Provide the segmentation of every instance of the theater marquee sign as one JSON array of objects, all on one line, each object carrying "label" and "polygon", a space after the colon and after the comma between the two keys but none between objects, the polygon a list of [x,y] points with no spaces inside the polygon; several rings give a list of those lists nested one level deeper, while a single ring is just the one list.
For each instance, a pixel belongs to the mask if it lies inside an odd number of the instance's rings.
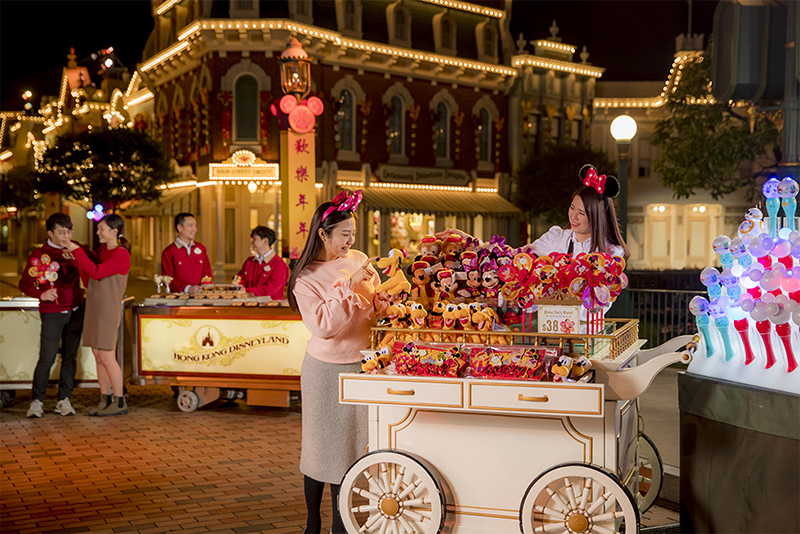
[{"label": "theater marquee sign", "polygon": [[236,375],[271,376],[299,375],[305,350],[310,334],[300,320],[243,319],[213,318],[206,317],[192,318],[142,317],[140,324],[141,375],[165,372]]}]

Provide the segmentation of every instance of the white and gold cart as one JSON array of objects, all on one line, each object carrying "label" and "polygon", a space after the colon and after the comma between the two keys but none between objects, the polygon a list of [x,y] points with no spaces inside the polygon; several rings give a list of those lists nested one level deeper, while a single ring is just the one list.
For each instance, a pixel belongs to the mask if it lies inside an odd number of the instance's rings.
[{"label": "white and gold cart", "polygon": [[[598,533],[639,532],[639,513],[654,502],[660,486],[661,465],[654,447],[640,435],[637,397],[645,391],[659,371],[675,362],[689,363],[696,345],[688,335],[654,349],[639,351],[645,341],[635,340],[612,358],[595,351],[596,383],[571,383],[357,374],[340,374],[340,402],[369,405],[369,451],[345,473],[339,499],[339,509],[348,532],[427,533],[447,532],[470,533],[515,532]],[[645,496],[639,493],[642,472],[654,473],[646,481],[650,489]]]}]

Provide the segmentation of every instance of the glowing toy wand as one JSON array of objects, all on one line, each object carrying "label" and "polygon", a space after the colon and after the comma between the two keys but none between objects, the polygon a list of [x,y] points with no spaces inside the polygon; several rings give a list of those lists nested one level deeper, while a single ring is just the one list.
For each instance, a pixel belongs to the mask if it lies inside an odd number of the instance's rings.
[{"label": "glowing toy wand", "polygon": [[710,320],[708,314],[710,304],[706,298],[701,296],[696,296],[690,301],[689,308],[690,312],[695,316],[696,324],[703,337],[706,347],[706,356],[710,357],[714,354],[715,350],[711,340],[709,325],[710,325]]},{"label": "glowing toy wand", "polygon": [[766,206],[770,221],[770,236],[773,238],[777,237],[777,218],[780,206],[778,187],[780,183],[778,179],[773,177],[766,181],[762,187],[762,191],[767,200],[766,201]]},{"label": "glowing toy wand", "polygon": [[778,192],[781,199],[781,204],[786,220],[787,226],[791,231],[795,231],[795,215],[797,204],[796,198],[799,188],[798,183],[790,177],[785,177],[780,183],[778,187]]}]

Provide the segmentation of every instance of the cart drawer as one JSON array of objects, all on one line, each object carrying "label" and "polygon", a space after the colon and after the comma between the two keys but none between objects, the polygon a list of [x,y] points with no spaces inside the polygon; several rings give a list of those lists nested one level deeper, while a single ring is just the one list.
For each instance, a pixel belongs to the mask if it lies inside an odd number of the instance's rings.
[{"label": "cart drawer", "polygon": [[340,375],[340,401],[346,403],[362,403],[453,408],[463,408],[464,404],[463,383],[459,380],[417,379],[413,378],[401,379],[374,379],[372,375]]},{"label": "cart drawer", "polygon": [[557,384],[481,383],[474,381],[468,384],[469,392],[469,409],[502,411],[591,416],[601,417],[603,413],[603,386],[598,384],[583,384],[579,385]]}]

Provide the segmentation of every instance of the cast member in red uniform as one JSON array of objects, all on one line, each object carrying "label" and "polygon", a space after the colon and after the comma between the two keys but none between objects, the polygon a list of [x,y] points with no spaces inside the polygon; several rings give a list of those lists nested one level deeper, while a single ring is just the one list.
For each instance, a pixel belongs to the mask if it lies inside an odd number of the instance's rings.
[{"label": "cast member in red uniform", "polygon": [[206,248],[201,244],[193,241],[197,231],[197,223],[195,217],[190,213],[180,213],[175,218],[175,227],[178,234],[174,242],[167,247],[162,253],[161,264],[161,275],[172,277],[172,281],[169,285],[172,292],[194,293],[200,290],[200,284],[207,284],[212,282],[212,271]]},{"label": "cast member in red uniform", "polygon": [[259,296],[268,296],[275,300],[284,300],[284,293],[289,273],[288,267],[283,259],[271,248],[277,237],[273,230],[265,226],[258,226],[251,231],[251,245],[256,255],[248,258],[243,265],[236,277],[247,292]]}]

